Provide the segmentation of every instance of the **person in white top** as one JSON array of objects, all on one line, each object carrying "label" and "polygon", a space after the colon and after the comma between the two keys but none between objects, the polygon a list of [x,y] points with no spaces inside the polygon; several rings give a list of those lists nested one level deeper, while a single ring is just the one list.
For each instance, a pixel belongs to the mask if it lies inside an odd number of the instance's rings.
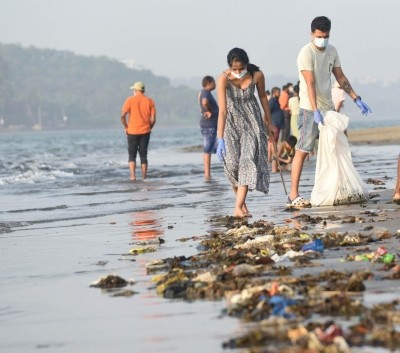
[{"label": "person in white top", "polygon": [[339,113],[340,111],[343,107],[345,99],[345,94],[343,89],[342,89],[337,81],[334,83],[331,90],[333,103],[334,103],[335,111]]},{"label": "person in white top", "polygon": [[299,134],[299,132],[297,124],[298,124],[299,110],[299,86],[296,84],[293,88],[293,95],[289,100],[289,104],[288,102],[291,117],[290,124],[291,131],[291,135],[295,136],[298,140]]},{"label": "person in white top", "polygon": [[300,51],[297,60],[300,84],[300,109],[298,121],[299,135],[299,139],[296,148],[296,153],[292,164],[291,181],[291,189],[288,199],[287,207],[296,209],[306,207],[311,207],[310,201],[299,196],[299,183],[305,158],[313,149],[315,141],[318,136],[318,123],[323,123],[323,113],[335,108],[332,100],[331,89],[331,75],[333,74],[339,84],[343,89],[353,100],[360,109],[363,115],[367,115],[371,110],[354,91],[347,78],[342,70],[340,60],[336,48],[328,44],[331,27],[331,23],[330,19],[324,16],[315,17],[311,24],[311,42],[304,46]]}]

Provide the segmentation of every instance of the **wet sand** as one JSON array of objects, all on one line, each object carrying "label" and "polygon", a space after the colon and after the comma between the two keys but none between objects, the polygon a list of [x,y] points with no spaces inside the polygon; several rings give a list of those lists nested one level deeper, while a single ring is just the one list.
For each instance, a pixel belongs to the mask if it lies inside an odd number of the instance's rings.
[{"label": "wet sand", "polygon": [[369,129],[349,131],[348,133],[349,141],[353,144],[400,144],[400,126],[396,126],[392,127],[378,128],[373,128]]}]

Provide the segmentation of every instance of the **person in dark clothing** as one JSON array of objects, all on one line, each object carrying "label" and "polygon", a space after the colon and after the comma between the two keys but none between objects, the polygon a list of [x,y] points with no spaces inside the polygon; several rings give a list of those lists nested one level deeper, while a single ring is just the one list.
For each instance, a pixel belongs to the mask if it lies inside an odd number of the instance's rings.
[{"label": "person in dark clothing", "polygon": [[203,148],[204,174],[205,180],[208,181],[211,179],[211,174],[210,170],[211,164],[211,154],[216,152],[216,141],[219,109],[216,101],[211,93],[216,87],[215,79],[211,76],[205,76],[202,81],[202,86],[203,88],[199,94],[198,98],[198,102],[200,106],[201,115],[200,120],[200,126],[203,137],[203,141],[204,149]]}]

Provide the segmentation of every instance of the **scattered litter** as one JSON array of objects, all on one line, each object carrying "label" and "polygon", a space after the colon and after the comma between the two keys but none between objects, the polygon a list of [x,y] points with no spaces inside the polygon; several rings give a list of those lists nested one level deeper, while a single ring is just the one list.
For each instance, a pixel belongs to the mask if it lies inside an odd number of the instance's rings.
[{"label": "scattered litter", "polygon": [[90,286],[91,287],[106,289],[113,288],[119,288],[124,287],[135,282],[132,280],[128,281],[116,275],[107,275],[109,276],[102,277],[92,283]]}]

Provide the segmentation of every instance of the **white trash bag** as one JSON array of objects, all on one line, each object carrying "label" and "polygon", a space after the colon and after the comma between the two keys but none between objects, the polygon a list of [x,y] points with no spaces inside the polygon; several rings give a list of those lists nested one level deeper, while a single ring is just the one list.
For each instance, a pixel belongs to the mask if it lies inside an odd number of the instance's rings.
[{"label": "white trash bag", "polygon": [[354,166],[352,162],[350,147],[347,138],[344,133],[348,125],[349,119],[347,116],[333,111],[327,111],[324,117],[324,125],[319,124],[319,139],[315,178],[315,183],[311,195],[311,204],[314,206],[328,206],[342,204],[359,203],[368,199],[365,185]]}]

